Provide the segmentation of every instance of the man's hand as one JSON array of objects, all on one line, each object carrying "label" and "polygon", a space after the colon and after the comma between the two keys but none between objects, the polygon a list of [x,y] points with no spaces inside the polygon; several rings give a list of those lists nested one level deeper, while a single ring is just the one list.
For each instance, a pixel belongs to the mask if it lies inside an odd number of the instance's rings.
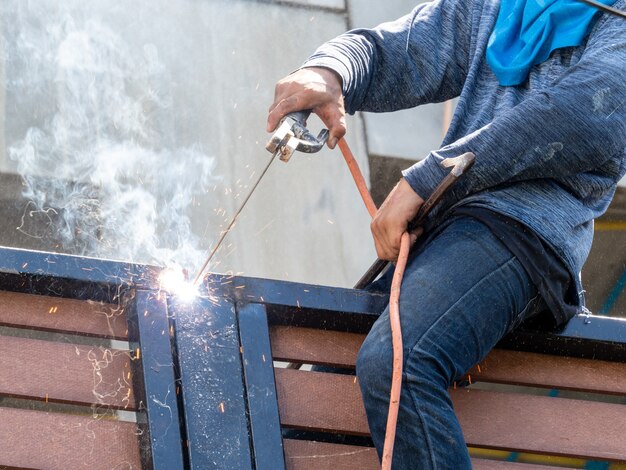
[{"label": "man's hand", "polygon": [[[390,193],[379,209],[371,224],[371,229],[377,253],[379,259],[393,261],[397,259],[399,253],[401,236],[406,231],[408,223],[414,218],[424,201],[410,186],[404,178],[400,181]],[[421,228],[411,234],[411,244],[415,241],[421,233]]]},{"label": "man's hand", "polygon": [[342,84],[339,75],[330,69],[315,67],[301,69],[279,81],[276,85],[274,103],[270,106],[267,124],[267,131],[272,132],[284,116],[291,112],[309,109],[316,113],[328,128],[329,132],[328,146],[332,149],[346,133],[345,113],[342,92]]}]

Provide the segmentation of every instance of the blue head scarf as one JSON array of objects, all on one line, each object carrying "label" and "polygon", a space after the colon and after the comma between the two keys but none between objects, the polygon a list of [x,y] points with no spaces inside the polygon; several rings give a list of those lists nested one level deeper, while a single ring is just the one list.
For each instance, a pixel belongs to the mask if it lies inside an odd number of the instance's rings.
[{"label": "blue head scarf", "polygon": [[[525,81],[532,66],[544,62],[555,49],[580,45],[591,29],[599,12],[594,8],[575,0],[502,0],[497,20],[488,44],[486,57],[500,84],[504,86],[519,85]],[[613,5],[617,0],[599,0],[606,5]]]}]

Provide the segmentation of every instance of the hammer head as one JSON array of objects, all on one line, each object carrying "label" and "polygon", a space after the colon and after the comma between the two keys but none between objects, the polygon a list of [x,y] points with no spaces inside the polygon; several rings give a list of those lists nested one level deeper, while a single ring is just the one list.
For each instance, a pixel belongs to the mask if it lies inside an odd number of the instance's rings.
[{"label": "hammer head", "polygon": [[327,129],[323,129],[316,138],[310,132],[306,127],[306,120],[310,114],[310,111],[302,111],[288,114],[283,120],[266,145],[266,149],[271,153],[279,155],[281,160],[287,162],[296,150],[306,153],[316,153],[323,147],[327,140],[329,133]]},{"label": "hammer head", "polygon": [[447,168],[452,168],[450,174],[457,178],[464,174],[468,170],[472,167],[475,162],[475,156],[472,152],[468,152],[457,157],[444,159],[441,163],[441,165]]}]

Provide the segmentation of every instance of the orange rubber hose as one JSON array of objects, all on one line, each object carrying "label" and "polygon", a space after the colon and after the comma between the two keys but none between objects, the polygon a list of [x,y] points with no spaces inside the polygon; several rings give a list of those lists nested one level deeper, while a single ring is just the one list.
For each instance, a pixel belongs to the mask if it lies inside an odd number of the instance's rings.
[{"label": "orange rubber hose", "polygon": [[[400,250],[394,273],[390,294],[389,313],[392,337],[393,359],[392,381],[382,461],[382,470],[390,470],[393,458],[393,453],[399,408],[401,388],[403,361],[403,350],[399,306],[400,290],[411,244],[409,233],[405,231],[401,238]],[[346,141],[342,137],[338,144],[368,211],[373,219],[377,210],[360,169]]]},{"label": "orange rubber hose", "polygon": [[403,343],[401,331],[399,304],[400,291],[405,268],[407,263],[411,243],[409,233],[405,231],[402,235],[401,239],[400,250],[396,264],[391,287],[389,307],[389,316],[392,336],[393,356],[393,368],[388,415],[382,460],[382,469],[387,470],[391,469],[400,399],[402,374],[403,368]]},{"label": "orange rubber hose", "polygon": [[377,208],[367,187],[367,185],[358,165],[348,145],[346,140],[343,138],[339,140],[338,145],[351,173],[356,184],[357,188],[370,215],[373,219],[377,211]]}]

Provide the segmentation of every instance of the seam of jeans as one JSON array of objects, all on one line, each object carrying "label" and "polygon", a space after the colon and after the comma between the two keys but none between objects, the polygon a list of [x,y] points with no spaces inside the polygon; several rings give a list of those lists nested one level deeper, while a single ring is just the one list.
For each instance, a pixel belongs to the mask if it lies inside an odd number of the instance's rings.
[{"label": "seam of jeans", "polygon": [[409,355],[413,352],[432,329],[447,315],[449,311],[456,307],[460,302],[464,300],[466,296],[484,282],[493,276],[499,271],[518,259],[513,254],[509,259],[493,270],[482,278],[465,292],[449,307],[443,312],[440,316],[420,337],[411,348],[407,348],[407,361]]},{"label": "seam of jeans", "polygon": [[434,453],[433,449],[433,445],[430,438],[430,434],[428,431],[426,423],[424,419],[423,414],[421,407],[417,402],[413,394],[410,390],[407,390],[409,396],[412,402],[415,409],[421,425],[423,430],[423,435],[425,439],[431,466],[432,469],[436,469],[436,462]]}]

